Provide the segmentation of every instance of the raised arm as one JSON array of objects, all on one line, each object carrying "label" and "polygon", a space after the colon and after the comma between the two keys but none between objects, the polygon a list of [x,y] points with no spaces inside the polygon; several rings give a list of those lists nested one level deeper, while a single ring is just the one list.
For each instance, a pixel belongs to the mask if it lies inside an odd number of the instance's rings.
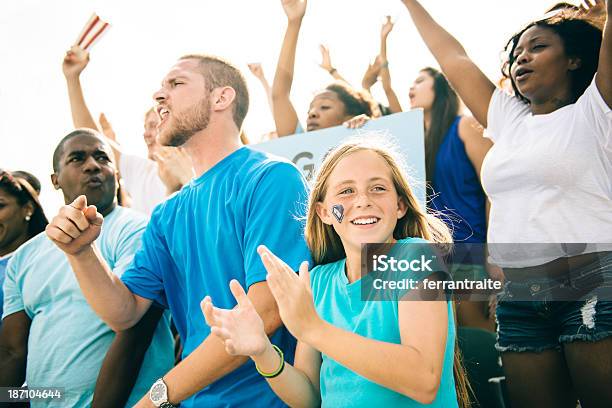
[{"label": "raised arm", "polygon": [[140,321],[131,328],[117,333],[106,355],[98,376],[94,392],[92,408],[101,407],[118,407],[125,406],[135,384],[146,353],[150,345],[158,324],[163,314],[163,309],[154,306],[150,308]]},{"label": "raised arm", "polygon": [[121,147],[117,141],[116,134],[110,122],[104,113],[100,113],[99,119],[100,129],[103,134],[106,138],[113,151],[115,158],[115,163],[117,168],[120,169],[121,151]]},{"label": "raised arm", "polygon": [[391,79],[387,55],[387,39],[394,26],[390,16],[386,16],[386,21],[381,28],[380,49],[380,57],[381,65],[380,72],[382,85],[388,100],[390,112],[395,113],[402,112],[403,110],[398,98],[391,85]]},{"label": "raised arm", "polygon": [[468,108],[482,126],[487,127],[487,116],[488,108],[495,86],[474,63],[468,56],[463,46],[431,17],[417,0],[402,0],[409,12],[416,27],[428,48],[436,59],[442,70]]},{"label": "raised arm", "polygon": [[340,75],[336,68],[332,65],[330,53],[328,48],[324,44],[320,44],[319,48],[322,56],[322,61],[319,65],[322,69],[326,70],[334,79],[348,83],[345,78]]},{"label": "raised arm", "polygon": [[305,13],[307,0],[281,0],[288,22],[279,57],[272,87],[273,114],[278,136],[280,137],[294,134],[298,123],[298,117],[294,107],[290,100],[290,94],[294,72],[295,57],[299,33],[303,17]]},{"label": "raised arm", "polygon": [[372,64],[368,64],[367,68],[363,75],[361,84],[363,89],[371,93],[371,87],[378,81],[378,77],[380,73],[381,67],[381,60],[380,56],[377,56]]},{"label": "raised arm", "polygon": [[260,82],[265,91],[269,106],[271,112],[273,112],[273,108],[272,91],[271,87],[264,73],[261,63],[248,63],[248,67],[251,72]]},{"label": "raised arm", "polygon": [[[612,1],[608,0],[606,2],[606,12],[607,14],[606,21],[603,32],[603,37],[600,51],[598,69],[596,79],[596,85],[608,107],[612,108],[612,23],[610,20],[610,16],[612,8]],[[600,3],[604,0],[596,0],[596,3]]]},{"label": "raised arm", "polygon": [[86,104],[83,93],[80,81],[80,74],[87,67],[89,60],[89,52],[74,44],[66,54],[62,66],[64,75],[66,79],[67,86],[70,104],[74,128],[88,128],[98,130],[97,126]]},{"label": "raised arm", "polygon": [[29,333],[31,324],[31,320],[26,314],[24,310],[9,315],[4,318],[0,327],[0,387],[19,387],[25,382],[28,341]]}]

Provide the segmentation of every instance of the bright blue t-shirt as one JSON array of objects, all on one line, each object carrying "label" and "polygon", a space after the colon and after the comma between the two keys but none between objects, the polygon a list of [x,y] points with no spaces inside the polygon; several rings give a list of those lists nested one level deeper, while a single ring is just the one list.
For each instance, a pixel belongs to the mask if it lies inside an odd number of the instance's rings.
[{"label": "bright blue t-shirt", "polygon": [[[315,306],[318,313],[325,321],[347,331],[369,338],[390,343],[401,344],[397,300],[382,301],[378,300],[363,301],[361,286],[363,279],[349,283],[345,270],[345,259],[336,262],[315,267],[310,273],[312,290]],[[323,353],[320,374],[320,388],[323,407],[360,407],[369,408],[374,406],[385,407],[430,407],[449,408],[458,407],[453,371],[453,366],[455,339],[455,327],[451,303],[448,301],[448,331],[440,386],[434,402],[429,405],[425,405],[394,391],[373,382],[345,367]],[[410,238],[397,241],[401,243],[408,243],[422,244],[428,242],[419,238]]]},{"label": "bright blue t-shirt", "polygon": [[[155,209],[143,239],[143,245],[136,255],[134,263],[121,279],[132,292],[170,309],[176,326],[184,346],[183,357],[188,356],[210,333],[210,327],[206,324],[200,308],[200,301],[208,294],[216,306],[227,309],[233,308],[236,303],[229,289],[230,279],[236,279],[246,288],[255,283],[265,281],[267,273],[255,249],[263,243],[296,271],[301,262],[311,259],[303,237],[303,225],[298,219],[303,213],[307,196],[306,182],[297,168],[289,161],[256,151],[248,147],[242,147],[225,158],[198,178],[193,180]],[[282,406],[282,402],[277,398],[265,381],[256,371],[251,360],[182,403],[183,407],[249,406],[256,402],[258,406]],[[283,350],[291,361],[296,341],[282,327],[271,338]]]},{"label": "bright blue t-shirt", "polygon": [[[91,309],[83,295],[66,256],[43,232],[22,245],[14,254],[8,265],[4,287],[4,317],[23,310],[31,320],[28,344],[26,382],[31,387],[61,387],[65,389],[65,400],[50,403],[43,400],[32,400],[31,407],[91,407],[95,385],[104,357],[116,334]],[[113,273],[120,276],[131,262],[141,240],[147,221],[145,216],[127,208],[117,207],[105,217],[101,233],[95,244]],[[140,370],[138,378],[126,406],[132,407],[148,390],[152,382],[164,375],[174,365],[173,340],[170,330],[169,316],[165,315],[159,323]]]}]

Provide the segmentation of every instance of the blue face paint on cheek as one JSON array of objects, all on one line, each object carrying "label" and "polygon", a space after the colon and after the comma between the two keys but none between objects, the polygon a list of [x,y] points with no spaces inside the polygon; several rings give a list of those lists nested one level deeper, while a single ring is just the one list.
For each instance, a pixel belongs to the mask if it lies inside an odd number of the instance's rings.
[{"label": "blue face paint on cheek", "polygon": [[340,204],[335,204],[337,205],[333,205],[331,211],[332,213],[339,223],[341,223],[343,219],[344,213],[344,207]]}]

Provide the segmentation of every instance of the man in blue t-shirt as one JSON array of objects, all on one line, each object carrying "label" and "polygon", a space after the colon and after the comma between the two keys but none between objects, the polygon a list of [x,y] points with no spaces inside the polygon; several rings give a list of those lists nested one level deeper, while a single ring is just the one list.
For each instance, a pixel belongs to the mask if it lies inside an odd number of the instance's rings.
[{"label": "man in blue t-shirt", "polygon": [[151,386],[151,392],[140,401],[139,407],[170,407],[181,402],[182,407],[207,406],[247,406],[256,402],[262,406],[283,406],[248,359],[227,354],[222,342],[211,333],[200,312],[200,302],[208,294],[219,307],[230,308],[236,305],[228,283],[235,278],[248,290],[248,295],[264,322],[266,330],[273,341],[292,359],[294,342],[282,326],[277,308],[266,282],[266,271],[256,252],[257,245],[264,244],[296,270],[301,262],[310,259],[298,218],[306,199],[306,183],[298,170],[290,162],[241,146],[239,131],[248,109],[248,91],[240,70],[215,56],[188,55],[180,59],[162,81],[162,88],[154,95],[160,120],[158,140],[162,145],[183,146],[191,157],[197,177],[180,191],[155,209],[143,238],[143,244],[130,268],[119,279],[94,266],[91,245],[103,217],[84,207],[79,214],[70,213],[62,222],[71,222],[83,227],[78,235],[62,238],[77,277],[85,296],[102,319],[119,331],[137,323],[152,304],[169,308],[184,345],[183,361]]},{"label": "man in blue t-shirt", "polygon": [[[0,332],[0,386],[20,387],[25,381],[31,387],[63,387],[62,399],[32,399],[31,407],[83,407],[98,406],[111,407],[132,406],[149,387],[150,383],[171,368],[173,363],[173,341],[170,329],[169,316],[163,316],[162,308],[151,308],[139,324],[132,329],[115,333],[98,318],[86,301],[74,277],[68,257],[43,232],[31,239],[15,252],[8,264],[4,286],[4,301],[3,322]],[[105,229],[95,241],[96,262],[114,276],[120,276],[131,263],[147,224],[147,218],[140,213],[118,206],[116,197],[118,185],[111,147],[95,132],[88,129],[78,129],[67,135],[55,149],[52,181],[55,187],[62,190],[66,203],[75,202],[76,207],[87,200],[106,218]],[[76,234],[77,225],[56,222],[47,232],[53,236],[58,229],[68,234]],[[66,210],[77,211],[72,206]]]}]

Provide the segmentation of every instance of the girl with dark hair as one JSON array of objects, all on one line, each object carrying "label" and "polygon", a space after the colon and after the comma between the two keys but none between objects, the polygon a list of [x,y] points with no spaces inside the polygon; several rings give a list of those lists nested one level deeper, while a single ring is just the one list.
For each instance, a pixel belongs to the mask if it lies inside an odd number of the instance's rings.
[{"label": "girl with dark hair", "polygon": [[[272,88],[272,104],[277,133],[279,137],[304,132],[299,123],[298,116],[293,105],[290,100],[290,94],[293,78],[297,41],[302,20],[306,10],[306,0],[282,0],[283,8],[288,19],[288,24],[280,53]],[[306,131],[323,129],[344,124],[350,128],[360,127],[369,118],[378,116],[378,108],[372,97],[365,91],[355,89],[343,81],[337,81],[316,94],[310,104],[308,115]]]},{"label": "girl with dark hair", "polygon": [[[449,216],[446,221],[450,224],[455,242],[486,242],[486,198],[479,181],[480,168],[484,157],[492,144],[490,140],[483,137],[481,128],[473,118],[460,114],[460,100],[442,73],[433,68],[428,67],[421,70],[410,89],[411,109],[420,108],[424,110],[426,175],[429,189],[429,203],[431,208]],[[387,76],[382,74],[383,85]]]},{"label": "girl with dark hair", "polygon": [[[609,18],[612,2],[585,2],[586,8],[606,7],[607,19],[603,33],[586,19],[564,12],[533,22],[512,37],[508,45],[509,57],[503,73],[509,78],[516,95],[510,95],[496,88],[468,56],[461,44],[438,24],[416,0],[403,0],[420,34],[463,101],[495,142],[483,163],[482,182],[491,203],[488,231],[489,248],[493,261],[504,269],[506,292],[515,298],[501,297],[497,308],[498,334],[497,348],[501,351],[512,407],[575,407],[578,398],[583,408],[610,406],[612,390],[609,385],[612,363],[612,303],[589,293],[564,302],[551,295],[563,288],[559,282],[570,282],[571,287],[580,286],[584,279],[605,278],[612,268],[612,249],[608,243],[612,243],[612,28]],[[514,243],[511,248],[501,247],[500,243]],[[587,243],[582,248],[566,243]]]},{"label": "girl with dark hair", "polygon": [[[31,238],[43,231],[48,223],[38,199],[38,193],[28,180],[20,175],[24,172],[15,172],[16,176],[0,168],[0,316],[2,315],[3,293],[1,289],[4,281],[6,267],[11,256],[20,246]],[[36,185],[40,186],[40,182],[33,176],[26,173],[34,179]]]}]

